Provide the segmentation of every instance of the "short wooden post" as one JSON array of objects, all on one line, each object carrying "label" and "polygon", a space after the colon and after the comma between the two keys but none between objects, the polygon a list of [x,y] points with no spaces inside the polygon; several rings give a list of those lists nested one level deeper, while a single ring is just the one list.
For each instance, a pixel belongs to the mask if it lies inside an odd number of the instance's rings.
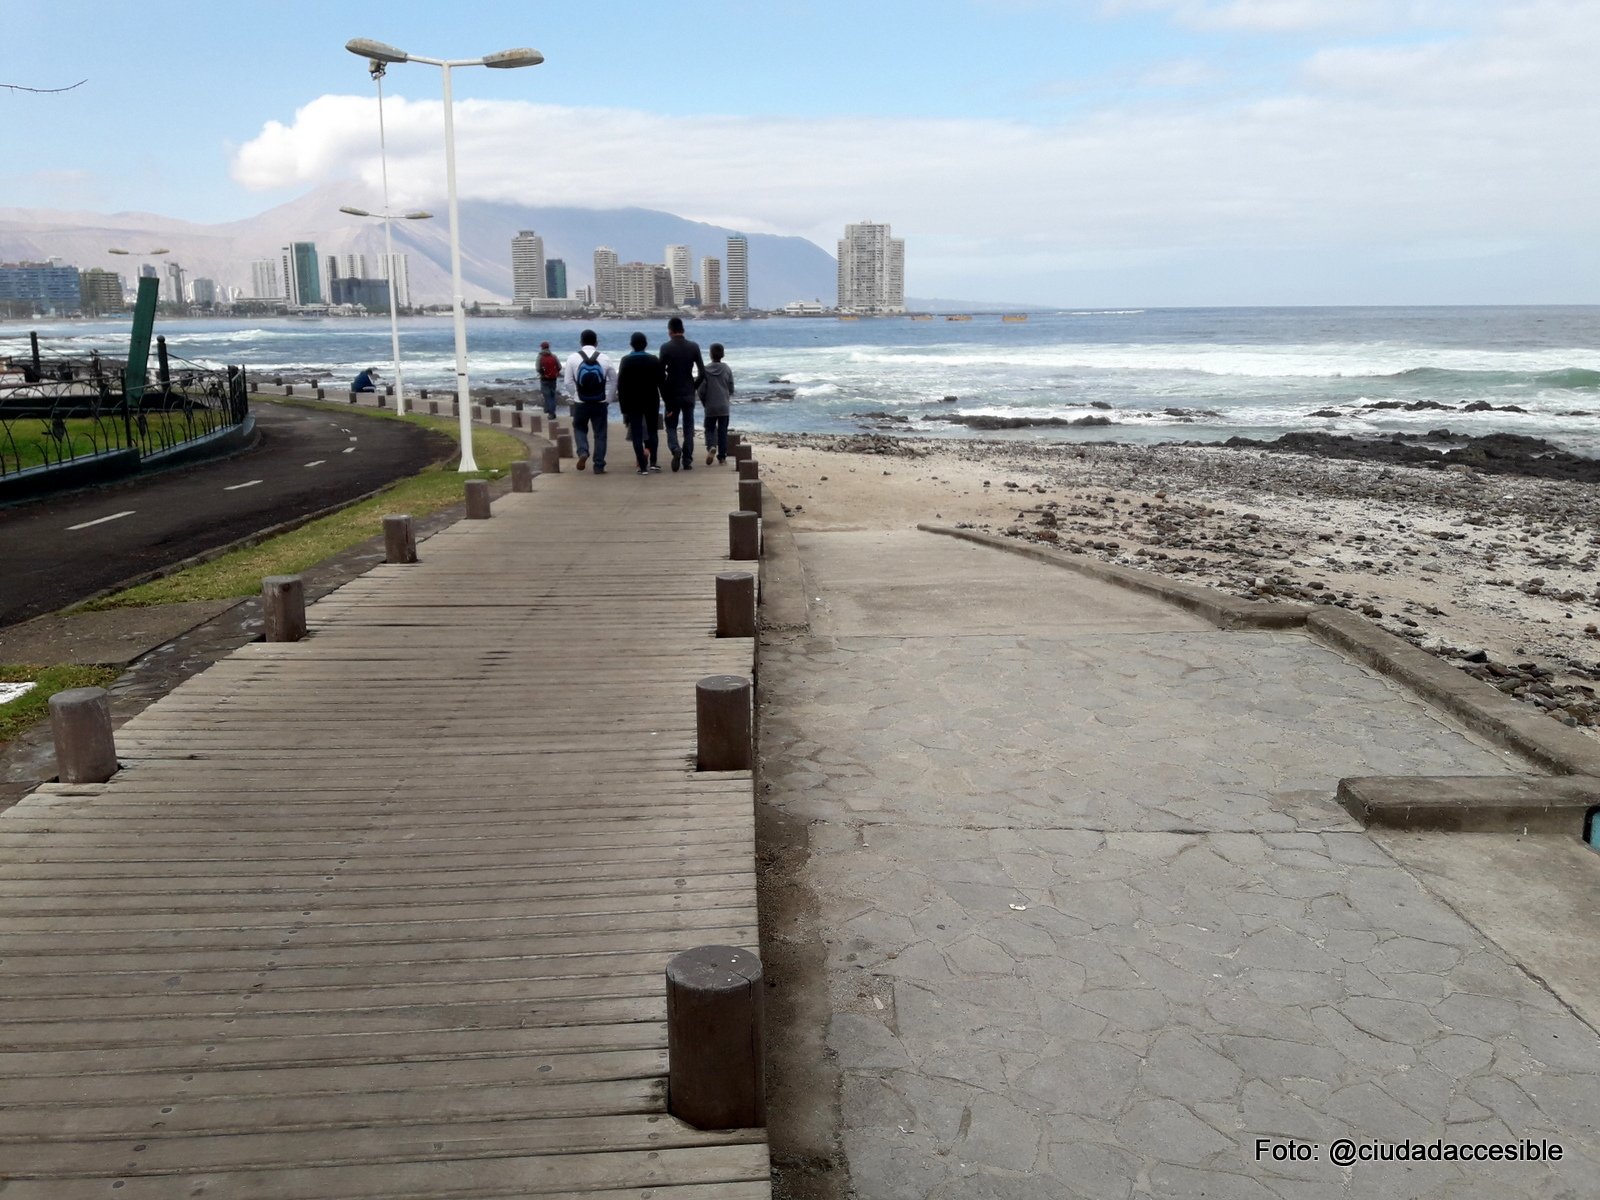
[{"label": "short wooden post", "polygon": [[268,642],[295,642],[305,637],[307,632],[303,581],[300,575],[269,576],[263,579],[262,598],[264,625],[264,640]]},{"label": "short wooden post", "polygon": [[741,434],[734,432],[730,432],[727,439],[729,451],[737,458],[737,450],[739,446],[743,444],[743,438]]},{"label": "short wooden post", "polygon": [[474,404],[471,408],[471,421],[482,421],[482,410],[481,406]]},{"label": "short wooden post", "polygon": [[554,445],[547,445],[541,449],[541,473],[559,473],[561,469],[560,464],[560,455],[558,447]]},{"label": "short wooden post", "polygon": [[759,515],[762,513],[762,483],[757,479],[740,479],[739,484],[739,502],[742,510],[753,512]]},{"label": "short wooden post", "polygon": [[741,463],[754,457],[754,447],[742,440],[734,454],[735,460]]},{"label": "short wooden post", "polygon": [[383,527],[385,546],[385,562],[392,564],[410,564],[418,561],[413,520],[409,514],[391,514],[383,517]]},{"label": "short wooden post", "polygon": [[753,760],[750,680],[742,676],[714,675],[700,679],[696,686],[697,744],[697,769],[706,771],[750,770]]},{"label": "short wooden post", "polygon": [[544,418],[542,414],[536,413],[530,413],[527,417],[527,426],[530,432],[537,434],[544,434]]},{"label": "short wooden post", "polygon": [[519,429],[524,427],[524,415],[521,410],[519,401],[519,406],[517,410],[512,413],[512,417],[511,424],[513,428]]},{"label": "short wooden post", "polygon": [[754,953],[731,946],[701,946],[674,956],[666,968],[668,1044],[668,1110],[671,1115],[701,1130],[726,1130],[762,1127],[765,1123],[763,1034],[764,982],[761,962]]},{"label": "short wooden post", "polygon": [[756,581],[754,573],[742,571],[720,572],[716,577],[716,636],[720,638],[754,637],[756,633]]},{"label": "short wooden post", "polygon": [[533,472],[533,463],[529,460],[517,460],[511,463],[511,470],[512,492],[532,492]]},{"label": "short wooden post", "polygon": [[429,388],[420,388],[418,394],[421,399],[429,399]]},{"label": "short wooden post", "polygon": [[466,515],[467,519],[488,519],[491,515],[491,509],[488,482],[484,480],[468,480],[465,485]]},{"label": "short wooden post", "polygon": [[284,386],[284,390],[283,394],[286,396],[290,396],[294,395],[294,389],[295,385],[289,384]]},{"label": "short wooden post", "polygon": [[496,406],[490,408],[490,424],[494,425],[498,425],[502,423],[501,412],[500,407]]},{"label": "short wooden post", "polygon": [[729,558],[738,561],[751,561],[759,558],[759,514],[752,511],[742,510],[729,514]]},{"label": "short wooden post", "polygon": [[757,480],[760,476],[759,462],[752,458],[746,458],[737,462],[738,472],[738,477],[741,481],[748,480]]},{"label": "short wooden post", "polygon": [[380,392],[376,394],[376,406],[381,409],[386,408],[387,404],[385,393]]},{"label": "short wooden post", "polygon": [[64,783],[101,783],[107,781],[118,769],[108,694],[104,688],[92,687],[63,690],[52,695],[48,702],[58,770],[58,781]]},{"label": "short wooden post", "polygon": [[350,390],[347,394],[348,403],[353,404],[358,403],[359,398],[357,393],[353,390]]},{"label": "short wooden post", "polygon": [[439,403],[435,400],[430,400],[428,403],[428,411],[430,415],[439,415]]},{"label": "short wooden post", "polygon": [[318,386],[315,390],[315,398],[320,401],[326,399],[326,389]]},{"label": "short wooden post", "polygon": [[556,437],[556,444],[561,457],[565,459],[574,457],[574,444],[572,434],[564,431]]}]

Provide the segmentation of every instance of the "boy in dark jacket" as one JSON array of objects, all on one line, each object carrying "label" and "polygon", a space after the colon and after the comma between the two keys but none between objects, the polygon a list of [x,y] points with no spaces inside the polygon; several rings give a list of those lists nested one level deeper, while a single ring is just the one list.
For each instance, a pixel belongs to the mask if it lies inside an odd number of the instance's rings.
[{"label": "boy in dark jacket", "polygon": [[[662,397],[666,412],[668,449],[672,456],[672,471],[691,469],[695,451],[694,422],[695,391],[704,373],[704,365],[698,344],[686,338],[682,319],[675,316],[668,321],[669,338],[660,347],[659,356],[663,372]],[[681,451],[677,432],[680,415],[682,423],[682,440]]]},{"label": "boy in dark jacket", "polygon": [[619,406],[635,451],[639,475],[660,471],[656,465],[661,417],[660,406],[663,375],[660,360],[646,351],[647,337],[641,332],[635,332],[630,339],[632,352],[622,357],[618,365],[617,390]]},{"label": "boy in dark jacket", "polygon": [[720,343],[712,343],[709,348],[711,363],[705,367],[698,394],[703,407],[707,454],[706,465],[725,462],[727,454],[727,433],[730,415],[731,397],[734,392],[734,380],[732,370],[723,362],[724,348]]}]

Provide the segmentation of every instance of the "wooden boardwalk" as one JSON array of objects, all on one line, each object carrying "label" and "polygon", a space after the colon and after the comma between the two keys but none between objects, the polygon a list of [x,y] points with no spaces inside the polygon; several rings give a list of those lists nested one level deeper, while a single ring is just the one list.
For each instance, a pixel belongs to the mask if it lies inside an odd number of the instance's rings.
[{"label": "wooden boardwalk", "polygon": [[753,642],[714,638],[714,573],[727,569],[726,513],[737,505],[733,466],[638,478],[615,435],[612,474],[540,477],[533,493],[502,497],[489,521],[464,521],[423,543],[420,565],[380,567],[311,607],[308,641],[247,647],[181,686],[118,732],[124,770],[103,787],[48,785],[0,816],[0,1193],[8,1200],[214,1196],[228,1200],[577,1195],[675,1200],[753,1200],[770,1196],[764,1132],[699,1133],[666,1114],[663,967],[673,954],[701,943],[757,944],[751,775],[694,772],[694,681],[711,673],[751,674]]}]

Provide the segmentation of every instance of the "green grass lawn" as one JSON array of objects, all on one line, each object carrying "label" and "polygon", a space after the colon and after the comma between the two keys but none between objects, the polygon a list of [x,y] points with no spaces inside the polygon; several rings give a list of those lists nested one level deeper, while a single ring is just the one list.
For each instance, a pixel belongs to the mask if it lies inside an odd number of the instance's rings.
[{"label": "green grass lawn", "polygon": [[20,470],[124,448],[127,443],[121,419],[74,418],[64,422],[63,437],[52,437],[50,421],[26,416],[0,428],[0,456],[8,470]]},{"label": "green grass lawn", "polygon": [[[382,516],[393,513],[408,513],[417,519],[461,502],[466,478],[494,478],[506,472],[512,462],[529,457],[528,447],[513,435],[474,427],[472,452],[481,470],[467,476],[455,471],[453,459],[389,486],[378,495],[251,546],[231,552],[210,561],[84,604],[78,612],[257,595],[264,576],[298,573],[335,554],[381,533]],[[455,419],[338,406],[365,419],[401,420],[451,436],[458,432]],[[314,408],[328,408],[325,404],[273,398],[272,402]]]},{"label": "green grass lawn", "polygon": [[119,676],[115,669],[92,666],[62,665],[49,667],[23,664],[0,664],[0,682],[18,682],[33,681],[36,686],[24,695],[0,705],[0,746],[4,745],[30,726],[47,717],[49,697],[57,692],[80,687],[107,686]]}]

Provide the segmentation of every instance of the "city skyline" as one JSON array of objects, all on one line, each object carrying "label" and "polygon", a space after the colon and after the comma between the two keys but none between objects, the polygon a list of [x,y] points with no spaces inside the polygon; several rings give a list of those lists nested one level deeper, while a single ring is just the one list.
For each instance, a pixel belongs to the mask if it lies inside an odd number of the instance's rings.
[{"label": "city skyline", "polygon": [[[1596,192],[1600,163],[1570,148],[1587,144],[1600,86],[1588,65],[1600,47],[1600,6],[1575,0],[1026,0],[887,0],[868,9],[820,0],[804,35],[781,12],[714,0],[702,11],[727,61],[761,67],[717,72],[676,96],[632,79],[613,81],[602,103],[586,99],[587,30],[576,11],[528,21],[490,10],[446,13],[356,0],[334,12],[293,0],[270,10],[129,10],[108,2],[23,0],[7,18],[18,44],[51,45],[84,29],[72,93],[13,96],[11,204],[69,209],[166,211],[221,222],[347,174],[374,185],[379,176],[375,99],[362,64],[342,49],[349,36],[372,36],[425,53],[480,53],[487,47],[538,44],[547,61],[536,69],[463,74],[456,91],[461,195],[488,201],[663,210],[724,227],[805,237],[824,247],[860,212],[888,213],[918,248],[906,286],[915,294],[1062,302],[1152,304],[1586,302],[1600,286],[1600,214],[1576,199]],[[398,64],[385,79],[393,202],[433,202],[442,192],[442,113],[433,72]],[[644,4],[620,0],[612,50],[625,56],[659,43],[670,17]],[[185,171],[164,170],[143,148],[164,111],[185,111]],[[270,87],[237,89],[215,46],[243,44],[276,66]],[[130,90],[119,85],[125,61],[142,59],[192,64]],[[688,146],[713,169],[687,170],[662,144]],[[58,85],[52,65],[36,64],[19,83]],[[228,105],[192,105],[192,91],[228,90]],[[944,39],[960,30],[962,67],[950,70]],[[848,21],[850,39],[821,40]]]}]

